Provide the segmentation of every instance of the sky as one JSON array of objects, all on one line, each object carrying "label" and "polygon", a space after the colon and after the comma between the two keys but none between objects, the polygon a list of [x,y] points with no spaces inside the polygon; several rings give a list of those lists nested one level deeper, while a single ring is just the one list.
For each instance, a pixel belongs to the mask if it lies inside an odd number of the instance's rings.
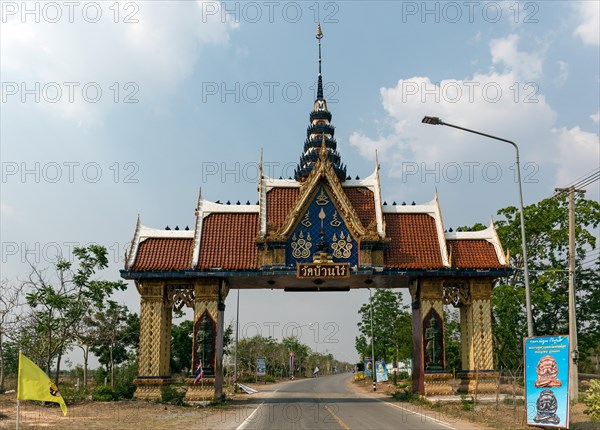
[{"label": "sky", "polygon": [[[600,1],[522,1],[424,2],[362,1],[280,2],[148,1],[72,2],[0,2],[0,121],[2,278],[15,283],[27,275],[27,259],[44,268],[55,262],[57,254],[68,258],[73,247],[97,242],[108,247],[111,265],[101,276],[116,281],[139,214],[144,225],[157,228],[193,226],[198,191],[206,200],[257,202],[257,167],[262,148],[267,175],[278,178],[291,176],[301,154],[316,90],[317,63],[316,22],[321,20],[325,94],[336,131],[339,152],[352,177],[366,177],[374,171],[376,150],[381,168],[382,198],[389,203],[431,201],[437,189],[446,228],[489,222],[499,209],[518,203],[514,150],[510,145],[445,127],[420,124],[424,115],[441,117],[444,121],[515,141],[520,147],[525,205],[537,202],[599,167]],[[354,361],[359,307],[368,300],[368,292],[291,294],[269,290],[243,291],[240,295],[240,336],[259,334],[280,338],[301,331],[301,340],[320,352],[327,350],[343,360]],[[139,295],[131,282],[127,291],[115,297],[138,312]],[[232,291],[226,301],[226,323],[236,319],[236,291]],[[587,189],[587,198],[599,199],[597,182]]]}]

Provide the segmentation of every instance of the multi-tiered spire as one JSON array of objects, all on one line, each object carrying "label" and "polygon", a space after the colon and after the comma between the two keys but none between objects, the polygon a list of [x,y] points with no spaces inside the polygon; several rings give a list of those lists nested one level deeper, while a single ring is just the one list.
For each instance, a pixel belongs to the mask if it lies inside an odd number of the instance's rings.
[{"label": "multi-tiered spire", "polygon": [[310,115],[310,124],[307,130],[307,138],[304,144],[304,151],[295,172],[295,180],[302,182],[307,178],[319,156],[320,149],[324,139],[328,154],[328,158],[340,181],[346,180],[346,167],[341,163],[341,159],[337,149],[337,143],[334,137],[334,128],[330,123],[332,116],[328,109],[323,94],[321,46],[321,41],[323,34],[319,23],[317,29],[316,37],[318,41],[319,55],[319,70],[318,77],[317,98],[314,103],[314,108]]}]

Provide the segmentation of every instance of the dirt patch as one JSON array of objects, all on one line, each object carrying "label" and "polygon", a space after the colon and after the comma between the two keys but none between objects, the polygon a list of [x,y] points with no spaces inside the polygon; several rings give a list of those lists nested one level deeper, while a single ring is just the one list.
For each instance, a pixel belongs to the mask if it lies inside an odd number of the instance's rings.
[{"label": "dirt patch", "polygon": [[[518,401],[514,405],[510,400],[490,403],[480,403],[474,406],[464,402],[455,402],[451,403],[439,402],[434,403],[422,400],[418,400],[410,403],[399,402],[403,407],[417,413],[421,413],[451,424],[457,428],[464,428],[468,425],[475,425],[481,428],[511,430],[520,430],[528,428],[525,424],[525,409],[522,401]],[[600,423],[591,423],[591,418],[583,412],[587,407],[582,403],[571,404],[570,417],[570,430],[600,430]],[[349,381],[348,387],[359,393],[387,397],[388,401],[395,391],[395,387],[390,383],[377,383],[377,393],[373,393],[370,379],[361,381]],[[398,383],[404,386],[411,387],[406,382]]]},{"label": "dirt patch", "polygon": [[[75,430],[104,430],[108,429],[131,430],[151,429],[155,430],[194,429],[220,429],[234,428],[242,422],[245,417],[239,410],[239,406],[235,407],[228,405],[220,407],[173,406],[143,401],[91,402],[68,406],[68,415],[63,417],[58,405],[51,404],[44,406],[37,402],[26,401],[21,403],[21,429],[26,430],[30,429]],[[0,429],[15,429],[16,403],[15,394],[5,395],[0,395]]]}]

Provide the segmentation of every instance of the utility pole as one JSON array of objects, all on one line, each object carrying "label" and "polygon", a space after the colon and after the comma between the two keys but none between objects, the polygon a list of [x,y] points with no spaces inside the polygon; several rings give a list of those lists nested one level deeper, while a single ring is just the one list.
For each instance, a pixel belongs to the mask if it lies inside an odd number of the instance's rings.
[{"label": "utility pole", "polygon": [[373,315],[373,307],[371,294],[371,290],[369,287],[370,314],[371,326],[371,350],[372,356],[371,354],[372,366],[371,372],[372,380],[372,389],[375,393],[376,389],[376,379],[377,381],[375,364],[374,345],[374,338]]},{"label": "utility pole", "polygon": [[569,192],[569,252],[568,256],[569,270],[569,335],[570,355],[571,359],[569,376],[570,399],[576,402],[578,398],[578,356],[576,310],[575,293],[576,247],[575,240],[575,192],[585,192],[585,190],[576,190],[574,187],[560,188],[556,189],[557,192]]}]

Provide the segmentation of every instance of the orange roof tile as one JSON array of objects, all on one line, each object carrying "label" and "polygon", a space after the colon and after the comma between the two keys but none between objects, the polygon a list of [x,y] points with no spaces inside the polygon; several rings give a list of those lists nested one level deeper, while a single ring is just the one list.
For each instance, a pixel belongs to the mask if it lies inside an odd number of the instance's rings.
[{"label": "orange roof tile", "polygon": [[386,235],[391,241],[386,249],[384,256],[385,266],[389,268],[443,268],[439,242],[434,218],[426,214],[420,213],[385,213],[384,217],[386,225]]},{"label": "orange roof tile", "polygon": [[363,226],[367,227],[372,223],[376,223],[375,205],[373,192],[367,188],[363,187],[344,187],[343,189],[357,214]]},{"label": "orange roof tile", "polygon": [[179,270],[184,270],[189,268],[191,263],[191,257],[193,246],[193,239],[189,238],[150,238],[140,243],[135,262],[131,270],[137,271],[156,270],[164,271]]},{"label": "orange roof tile", "polygon": [[281,227],[285,220],[287,215],[292,208],[297,198],[298,198],[300,189],[291,187],[277,187],[268,191],[266,196],[267,212],[267,223],[277,229]]},{"label": "orange roof tile", "polygon": [[227,270],[252,270],[258,268],[258,250],[255,241],[259,231],[259,213],[212,213],[203,219],[199,261],[197,268],[202,269],[221,268]]},{"label": "orange roof tile", "polygon": [[451,254],[451,266],[459,268],[471,268],[476,269],[501,268],[506,266],[501,265],[499,261],[493,244],[483,239],[453,239],[447,241],[448,249]]}]

